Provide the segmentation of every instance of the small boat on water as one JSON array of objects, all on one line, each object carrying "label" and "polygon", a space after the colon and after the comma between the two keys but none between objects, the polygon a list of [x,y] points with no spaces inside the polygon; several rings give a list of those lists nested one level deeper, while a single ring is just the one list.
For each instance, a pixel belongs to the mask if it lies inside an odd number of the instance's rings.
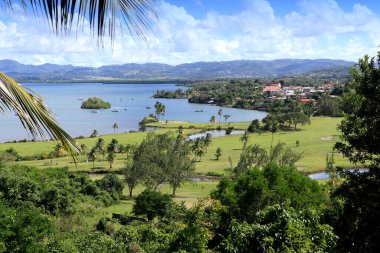
[{"label": "small boat on water", "polygon": [[121,111],[117,109],[113,109],[115,110],[112,110],[112,112],[119,112]]},{"label": "small boat on water", "polygon": [[131,98],[131,100],[134,100],[134,98]]},{"label": "small boat on water", "polygon": [[85,100],[82,98],[78,98],[78,100]]},{"label": "small boat on water", "polygon": [[94,110],[92,110],[91,113],[98,113],[98,111]]},{"label": "small boat on water", "polygon": [[120,97],[120,101],[121,101],[125,100],[125,97]]},{"label": "small boat on water", "polygon": [[124,110],[129,110],[126,108],[124,108]]},{"label": "small boat on water", "polygon": [[203,110],[195,110],[195,112],[203,112]]},{"label": "small boat on water", "polygon": [[147,109],[151,109],[151,107],[149,106],[144,107]]}]

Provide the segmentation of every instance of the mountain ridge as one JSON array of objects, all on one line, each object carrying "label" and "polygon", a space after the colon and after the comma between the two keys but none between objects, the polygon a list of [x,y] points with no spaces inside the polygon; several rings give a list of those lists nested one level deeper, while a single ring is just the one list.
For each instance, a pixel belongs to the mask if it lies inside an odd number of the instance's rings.
[{"label": "mountain ridge", "polygon": [[274,77],[290,75],[298,75],[325,72],[329,72],[329,69],[334,70],[333,75],[343,75],[348,74],[348,69],[357,63],[343,60],[319,59],[280,59],[267,61],[261,60],[245,60],[223,61],[185,63],[176,65],[172,65],[161,63],[131,63],[107,65],[97,67],[93,67],[53,64],[47,63],[39,65],[23,64],[13,60],[0,60],[0,71],[10,76],[19,82],[26,81],[66,81],[127,80],[179,79],[195,80],[225,78],[253,78]]}]

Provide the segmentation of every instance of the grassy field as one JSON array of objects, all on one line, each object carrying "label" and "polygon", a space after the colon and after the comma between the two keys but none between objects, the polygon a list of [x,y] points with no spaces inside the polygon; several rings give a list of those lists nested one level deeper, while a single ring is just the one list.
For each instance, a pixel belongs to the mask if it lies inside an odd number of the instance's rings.
[{"label": "grassy field", "polygon": [[234,127],[234,129],[239,130],[246,130],[250,124],[250,122],[230,122],[226,124],[222,121],[220,125],[217,123],[213,124],[209,123],[195,123],[191,122],[175,121],[163,122],[165,121],[161,121],[159,122],[149,123],[148,125],[149,127],[170,128],[177,128],[181,126],[185,129],[190,129],[194,128],[201,129],[216,129],[220,126],[221,129],[225,129],[229,127]]},{"label": "grassy field", "polygon": [[[279,132],[274,134],[274,139],[273,143],[284,142],[287,146],[291,147],[296,151],[303,154],[302,158],[296,164],[299,169],[308,173],[323,170],[325,166],[325,157],[327,152],[331,152],[334,144],[339,138],[336,128],[341,119],[337,118],[312,118],[310,125],[300,126],[298,131]],[[242,151],[242,144],[239,139],[241,135],[231,135],[217,138],[214,138],[206,154],[201,161],[196,163],[196,173],[202,173],[213,172],[224,173],[226,168],[230,168],[229,156],[231,158],[233,166],[236,166]],[[24,161],[17,163],[42,168],[68,166],[70,170],[84,170],[91,171],[92,167],[92,162],[86,162],[86,157],[81,158],[79,163],[75,166],[70,157],[50,160]],[[52,152],[55,142],[29,142],[27,143],[6,143],[0,144],[0,150],[4,150],[12,146],[22,156]],[[189,135],[200,131],[212,124],[195,124],[183,122],[169,122],[168,124],[162,123],[157,123],[163,125],[166,129],[154,130],[158,133],[163,133],[169,131],[174,132],[179,124],[185,127],[184,134]],[[141,142],[145,137],[147,133],[129,133],[100,136],[105,139],[106,143],[110,142],[112,138],[116,138],[122,144],[132,144]],[[249,134],[249,144],[257,144],[269,150],[271,141],[271,133],[255,134]],[[118,154],[113,166],[113,170],[118,170],[124,166],[125,154]],[[339,154],[335,154],[336,165],[350,167],[349,162]],[[84,144],[89,147],[93,146],[98,138],[87,138],[78,140],[79,144]],[[109,166],[106,161],[98,161],[94,163],[97,169],[107,170]],[[223,154],[219,161],[215,160],[214,153],[219,146],[222,150]],[[243,129],[247,127],[249,123],[236,123],[238,129]],[[187,129],[192,125],[199,129]],[[299,147],[296,147],[296,139],[300,142]]]}]

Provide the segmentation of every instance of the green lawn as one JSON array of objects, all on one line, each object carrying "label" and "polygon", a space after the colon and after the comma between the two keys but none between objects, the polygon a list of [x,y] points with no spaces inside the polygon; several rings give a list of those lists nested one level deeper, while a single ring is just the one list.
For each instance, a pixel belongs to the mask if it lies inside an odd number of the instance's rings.
[{"label": "green lawn", "polygon": [[[338,133],[336,129],[337,125],[341,120],[340,118],[311,118],[311,125],[301,126],[299,131],[278,132],[274,134],[273,144],[280,142],[284,142],[287,146],[291,147],[298,152],[303,153],[303,157],[296,164],[299,169],[308,172],[323,170],[325,166],[325,157],[327,152],[331,152],[334,144],[339,138]],[[202,161],[197,163],[197,172],[204,173],[211,171],[222,173],[225,168],[230,168],[229,158],[230,156],[235,167],[242,151],[243,144],[239,139],[241,135],[231,135],[214,139],[207,153],[202,159]],[[271,141],[271,133],[265,133],[260,135],[255,133],[249,135],[249,144],[257,144],[269,150]],[[335,157],[336,165],[345,166],[350,166],[348,160],[336,153]],[[219,146],[222,150],[223,154],[219,161],[215,161],[214,153]],[[300,146],[296,148],[296,140],[300,140]]]}]

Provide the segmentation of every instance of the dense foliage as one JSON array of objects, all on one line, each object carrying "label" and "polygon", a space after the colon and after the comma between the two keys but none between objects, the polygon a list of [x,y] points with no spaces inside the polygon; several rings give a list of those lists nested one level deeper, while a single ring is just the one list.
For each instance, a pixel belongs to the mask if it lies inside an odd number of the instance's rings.
[{"label": "dense foliage", "polygon": [[90,98],[85,101],[82,102],[81,108],[84,109],[109,109],[111,106],[111,104],[102,100],[102,99],[95,97],[91,98]]},{"label": "dense foliage", "polygon": [[376,59],[366,56],[359,60],[358,69],[353,69],[352,74],[354,79],[349,85],[351,92],[342,97],[342,109],[344,113],[344,118],[339,127],[342,133],[342,138],[344,142],[337,143],[335,147],[349,158],[353,162],[364,162],[369,161],[375,164],[380,164],[380,116],[380,77],[379,73],[380,69],[380,51]]},{"label": "dense foliage", "polygon": [[175,99],[179,99],[188,98],[188,90],[178,89],[174,91],[157,90],[156,94],[153,95],[154,98],[158,98]]}]

